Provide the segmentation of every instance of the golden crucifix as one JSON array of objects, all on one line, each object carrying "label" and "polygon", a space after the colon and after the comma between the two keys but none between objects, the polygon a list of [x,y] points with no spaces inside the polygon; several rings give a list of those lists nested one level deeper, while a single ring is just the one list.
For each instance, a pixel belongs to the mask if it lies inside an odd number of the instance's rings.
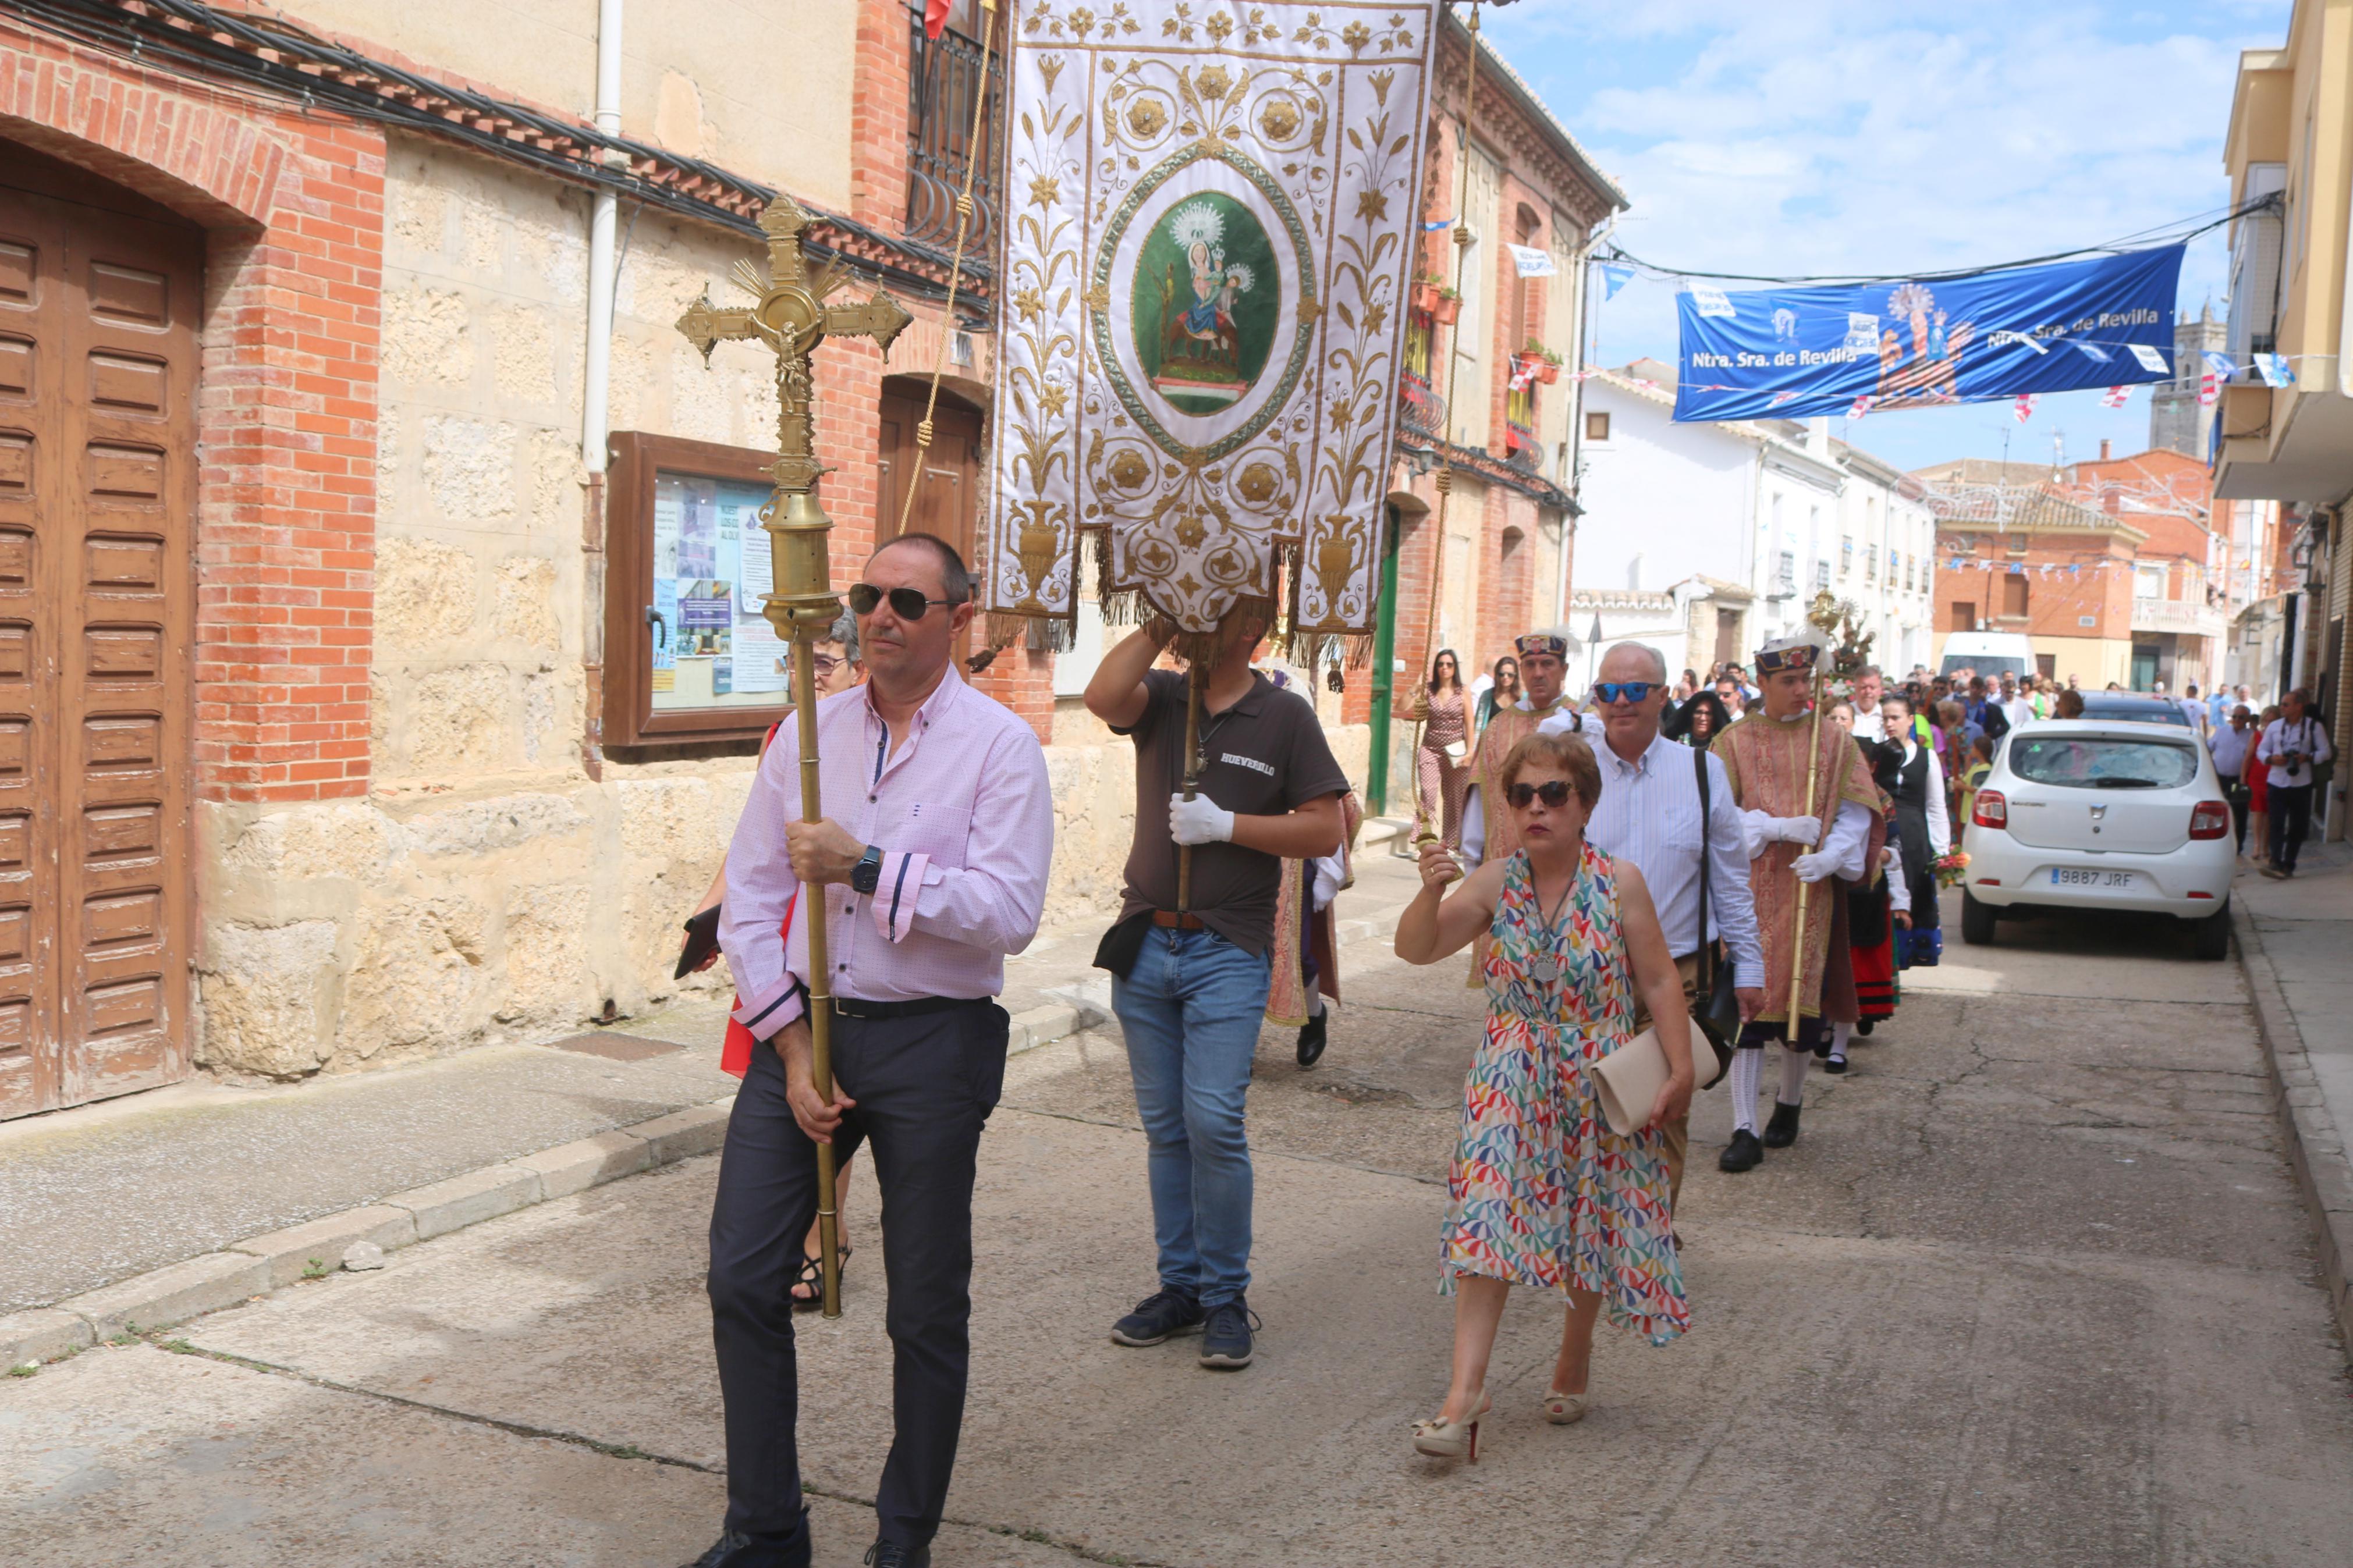
[{"label": "golden crucifix", "polygon": [[[715,309],[705,295],[675,323],[706,359],[720,341],[759,341],[776,354],[779,414],[774,492],[759,517],[771,540],[772,584],[763,612],[792,648],[790,668],[799,744],[804,822],[822,820],[812,642],[827,635],[842,608],[830,585],[828,537],[831,525],[814,491],[821,468],[814,453],[812,355],[826,335],[871,337],[883,353],[913,319],[886,290],[861,303],[828,305],[825,300],[848,279],[839,260],[809,278],[800,236],[811,219],[781,192],[767,204],[758,223],[769,237],[770,266],[765,278],[749,261],[738,263],[733,276],[758,302],[750,308]],[[803,897],[798,907],[807,937],[808,1013],[815,1088],[829,1102],[832,1097],[829,974],[824,900]],[[839,1317],[839,1239],[835,1157],[829,1144],[818,1149],[818,1205],[823,1316]]]}]

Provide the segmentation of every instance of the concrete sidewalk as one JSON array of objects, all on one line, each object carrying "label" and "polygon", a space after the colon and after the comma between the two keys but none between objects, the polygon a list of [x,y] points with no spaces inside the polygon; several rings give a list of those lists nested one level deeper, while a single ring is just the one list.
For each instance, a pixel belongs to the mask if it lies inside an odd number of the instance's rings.
[{"label": "concrete sidewalk", "polygon": [[2320,1258],[2334,1314],[2348,1344],[2353,1346],[2353,1292],[2348,1292],[2348,1273],[2353,1273],[2353,1161],[2348,1161],[2348,1134],[2353,1132],[2353,843],[2306,844],[2295,878],[2280,882],[2243,870],[2233,888],[2234,925],[2270,1070],[2273,1092],[2294,1170],[2315,1224]]},{"label": "concrete sidewalk", "polygon": [[[243,1298],[257,1277],[332,1268],[353,1239],[397,1246],[717,1147],[735,1082],[717,1068],[724,1005],[708,995],[688,994],[658,1014],[552,1042],[490,1047],[400,1068],[261,1089],[200,1082],[0,1125],[0,1352],[8,1363],[61,1352],[119,1321],[151,1328]],[[1013,1050],[1039,1047],[1102,1020],[1109,989],[1091,962],[1104,921],[1048,931],[1008,966],[1003,1003],[1014,1016]],[[1418,882],[1411,864],[1368,842],[1360,847],[1356,884],[1340,899],[1344,940],[1383,942]]]}]

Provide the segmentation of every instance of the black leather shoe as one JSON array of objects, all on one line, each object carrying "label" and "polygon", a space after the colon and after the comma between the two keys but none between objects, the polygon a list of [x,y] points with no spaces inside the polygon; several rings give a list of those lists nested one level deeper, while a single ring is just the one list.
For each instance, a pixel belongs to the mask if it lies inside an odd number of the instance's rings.
[{"label": "black leather shoe", "polygon": [[1719,1169],[1726,1173],[1738,1173],[1751,1170],[1761,1163],[1762,1152],[1757,1137],[1751,1131],[1736,1130],[1719,1158]]},{"label": "black leather shoe", "polygon": [[726,1529],[716,1542],[687,1568],[810,1568],[812,1554],[805,1508],[801,1528],[795,1537],[786,1539],[755,1537]]},{"label": "black leather shoe", "polygon": [[1296,1057],[1298,1065],[1303,1068],[1312,1067],[1324,1053],[1326,1044],[1328,1013],[1319,1013],[1311,1016],[1297,1036]]},{"label": "black leather shoe", "polygon": [[1833,1055],[1825,1059],[1824,1069],[1827,1073],[1833,1075],[1841,1075],[1849,1071],[1849,1062],[1847,1057]]},{"label": "black leather shoe", "polygon": [[1859,1035],[1868,1037],[1872,1034],[1875,1026],[1875,1021],[1871,1019],[1864,1019],[1858,1022],[1855,1026],[1855,1032]]},{"label": "black leather shoe", "polygon": [[1762,1137],[1762,1144],[1767,1148],[1785,1148],[1794,1144],[1799,1136],[1800,1107],[1778,1102]]},{"label": "black leather shoe", "polygon": [[910,1548],[895,1542],[877,1541],[869,1550],[863,1560],[871,1568],[930,1568],[932,1559],[928,1545]]}]

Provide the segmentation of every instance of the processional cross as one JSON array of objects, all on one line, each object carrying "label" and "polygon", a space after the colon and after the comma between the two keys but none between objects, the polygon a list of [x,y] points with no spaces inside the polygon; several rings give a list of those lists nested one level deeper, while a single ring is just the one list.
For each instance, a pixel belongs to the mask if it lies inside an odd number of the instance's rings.
[{"label": "processional cross", "polygon": [[[732,277],[758,300],[749,308],[714,308],[705,294],[675,325],[708,358],[721,341],[758,341],[776,355],[777,456],[770,469],[776,488],[759,517],[771,540],[772,584],[763,602],[766,619],[793,646],[790,669],[799,744],[804,822],[821,821],[813,642],[828,632],[841,608],[830,584],[828,535],[832,525],[814,492],[821,469],[814,452],[812,355],[827,335],[871,337],[884,353],[913,318],[886,290],[861,303],[827,304],[828,299],[848,280],[848,269],[837,259],[811,278],[801,247],[809,216],[781,191],[768,202],[758,223],[769,238],[769,270],[765,279],[749,261],[739,262]],[[819,1095],[830,1102],[830,998],[824,900],[803,896],[798,909],[808,940],[808,1007],[814,1082]],[[818,1146],[818,1205],[823,1316],[839,1316],[839,1236],[834,1151],[829,1144]]]}]

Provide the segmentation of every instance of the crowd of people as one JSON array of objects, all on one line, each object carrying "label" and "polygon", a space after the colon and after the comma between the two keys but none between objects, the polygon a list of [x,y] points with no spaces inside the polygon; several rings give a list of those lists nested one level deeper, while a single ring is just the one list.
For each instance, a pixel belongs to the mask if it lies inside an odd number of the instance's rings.
[{"label": "crowd of people", "polygon": [[[1937,961],[1936,883],[1992,744],[2009,727],[2082,703],[2072,690],[1918,669],[1893,686],[1869,668],[1825,700],[1815,640],[1768,642],[1751,664],[1672,677],[1653,648],[1626,642],[1603,654],[1585,701],[1566,701],[1567,639],[1533,632],[1471,686],[1451,650],[1434,655],[1417,705],[1419,893],[1398,918],[1397,955],[1427,965],[1469,948],[1486,1016],[1468,1072],[1436,1264],[1456,1315],[1447,1395],[1409,1434],[1419,1454],[1476,1460],[1493,1350],[1512,1286],[1533,1288],[1565,1313],[1542,1411],[1564,1425],[1587,1414],[1598,1322],[1664,1344],[1690,1326],[1675,1223],[1695,1092],[1729,1079],[1734,1130],[1717,1164],[1735,1175],[1799,1142],[1808,1070],[1846,1071],[1852,1042],[1896,1010],[1904,968]],[[738,989],[723,1062],[741,1076],[712,1202],[709,1281],[727,1449],[727,1513],[699,1568],[803,1568],[813,1559],[797,1451],[795,1314],[818,1300],[818,1149],[829,1145],[844,1177],[862,1145],[880,1201],[895,1432],[876,1492],[875,1568],[923,1568],[942,1519],[966,1398],[976,1150],[1005,1074],[1004,963],[1036,935],[1054,847],[1054,805],[1040,744],[1029,724],[961,679],[953,649],[975,615],[970,575],[952,545],[911,532],[874,552],[817,662],[823,819],[805,822],[797,728],[772,731],[723,870],[690,928],[682,971],[723,950]],[[1202,679],[1198,740],[1187,745],[1192,678],[1165,666],[1178,628],[1156,617],[1104,655],[1084,692],[1087,709],[1135,747],[1134,820],[1119,916],[1101,940],[1145,1146],[1155,1287],[1106,1328],[1125,1350],[1194,1339],[1199,1365],[1227,1374],[1252,1364],[1260,1325],[1249,1307],[1254,1183],[1244,1108],[1263,1025],[1297,1024],[1303,1067],[1324,1048],[1321,997],[1336,994],[1329,920],[1360,814],[1311,702],[1254,665],[1272,612],[1246,603],[1188,648]],[[2326,741],[2295,693],[2259,734],[2242,705],[2200,728],[2273,815],[2289,868]],[[1648,1106],[1607,1104],[1595,1083],[1604,1062],[1654,1030],[1662,1079]],[[825,910],[827,997],[811,986],[810,907]],[[831,1082],[818,1086],[810,1013],[828,1015]],[[1769,1117],[1757,1119],[1768,1062],[1776,1078]]]}]

